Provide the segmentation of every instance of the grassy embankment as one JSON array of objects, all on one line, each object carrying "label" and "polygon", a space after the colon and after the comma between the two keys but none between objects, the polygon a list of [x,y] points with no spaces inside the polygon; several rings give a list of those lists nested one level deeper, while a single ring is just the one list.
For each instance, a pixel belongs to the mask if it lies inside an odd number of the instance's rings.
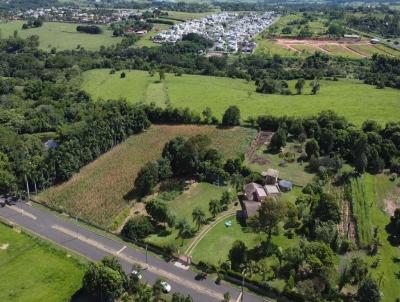
[{"label": "grassy embankment", "polygon": [[0,265],[1,269],[0,280],[0,301],[15,302],[33,302],[46,301],[50,302],[69,301],[70,297],[82,286],[82,279],[85,269],[85,265],[72,257],[64,251],[60,250],[41,240],[16,231],[0,223]]},{"label": "grassy embankment", "polygon": [[132,193],[134,180],[139,170],[146,162],[158,159],[166,142],[177,136],[189,137],[198,134],[208,135],[212,141],[211,146],[223,152],[226,158],[234,157],[239,153],[244,153],[255,134],[254,130],[242,128],[233,128],[224,130],[211,126],[158,126],[154,125],[144,133],[132,136],[125,141],[83,168],[68,181],[44,191],[36,197],[38,201],[61,209],[75,216],[79,216],[86,220],[105,228],[116,229],[129,214],[132,205],[136,199]]},{"label": "grassy embankment", "polygon": [[112,32],[108,30],[106,26],[99,26],[103,29],[103,33],[96,35],[77,32],[76,28],[78,24],[54,22],[45,22],[42,27],[22,30],[23,21],[12,21],[14,22],[2,23],[0,21],[0,29],[3,37],[7,37],[13,35],[14,31],[18,30],[18,35],[24,38],[34,35],[39,35],[39,47],[44,50],[49,50],[54,47],[58,50],[63,50],[76,49],[78,45],[88,50],[98,50],[102,45],[109,46],[117,43],[121,41],[121,38],[112,36]]},{"label": "grassy embankment", "polygon": [[[162,89],[150,89],[158,77],[150,77],[146,71],[136,71],[126,72],[126,78],[122,80],[118,74],[110,75],[108,70],[93,70],[84,73],[82,88],[91,94],[95,99],[99,98],[110,99],[125,98],[130,102],[144,101],[149,103],[153,100],[160,104],[168,99],[171,105],[177,107],[187,107],[200,113],[208,106],[219,119],[229,105],[236,105],[240,108],[242,120],[250,116],[254,117],[264,114],[269,114],[277,116],[307,116],[318,113],[324,110],[333,110],[357,125],[361,125],[366,119],[372,119],[382,124],[397,120],[400,115],[399,96],[398,90],[389,88],[379,89],[355,80],[321,81],[321,91],[316,95],[310,95],[308,84],[306,84],[304,94],[287,96],[279,95],[268,95],[256,93],[254,83],[239,79],[206,76],[186,75],[179,77],[167,73]],[[290,88],[294,92],[295,81],[289,81]]]}]

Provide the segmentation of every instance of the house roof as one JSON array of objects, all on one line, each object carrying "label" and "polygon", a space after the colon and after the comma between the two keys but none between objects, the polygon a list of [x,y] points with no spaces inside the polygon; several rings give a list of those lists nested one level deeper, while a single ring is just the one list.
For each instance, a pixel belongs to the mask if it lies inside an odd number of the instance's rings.
[{"label": "house roof", "polygon": [[292,184],[290,181],[285,180],[281,180],[280,182],[279,180],[279,185],[282,189],[283,188],[291,189],[293,185]]},{"label": "house roof", "polygon": [[266,197],[267,195],[266,191],[261,187],[257,187],[256,190],[259,197]]},{"label": "house roof", "polygon": [[275,185],[265,185],[264,188],[268,195],[280,194],[278,193],[280,193],[279,188]]},{"label": "house roof", "polygon": [[250,217],[255,216],[258,212],[259,209],[261,205],[261,203],[252,201],[246,201],[246,199],[243,203],[244,206],[247,213],[247,216]]},{"label": "house roof", "polygon": [[279,171],[278,171],[274,169],[269,168],[266,172],[262,172],[262,176],[263,176],[267,177],[266,176],[278,178],[279,174]]}]

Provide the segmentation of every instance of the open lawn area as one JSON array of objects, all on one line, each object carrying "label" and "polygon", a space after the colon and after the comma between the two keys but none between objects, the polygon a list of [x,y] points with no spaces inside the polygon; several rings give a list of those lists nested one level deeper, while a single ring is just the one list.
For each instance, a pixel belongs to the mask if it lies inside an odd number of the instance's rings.
[{"label": "open lawn area", "polygon": [[[373,86],[367,85],[355,80],[321,81],[321,91],[316,95],[310,95],[307,82],[305,88],[305,94],[287,96],[274,94],[268,95],[256,93],[254,83],[243,80],[220,77],[185,75],[178,77],[167,73],[163,88],[172,106],[179,107],[187,107],[200,113],[208,106],[219,119],[229,105],[236,105],[240,108],[242,119],[246,119],[250,116],[254,117],[264,114],[271,114],[277,116],[307,116],[318,113],[324,110],[333,110],[359,126],[367,119],[372,119],[382,124],[397,120],[400,115],[400,102],[398,90],[389,88],[377,89]],[[157,80],[157,76],[151,78],[146,71],[134,71],[126,72],[126,78],[121,79],[119,74],[109,74],[109,70],[92,70],[84,73],[82,87],[96,99],[125,98],[131,102],[145,101],[149,103],[151,94],[146,91]],[[290,87],[293,93],[295,81],[289,81]],[[160,98],[155,98],[156,103],[160,103]]]},{"label": "open lawn area", "polygon": [[[192,255],[195,262],[204,261],[211,264],[217,265],[228,260],[228,255],[234,241],[239,240],[243,241],[249,249],[254,247],[267,239],[267,235],[263,233],[255,233],[242,227],[236,220],[235,216],[231,216],[218,223],[199,243],[194,250]],[[298,244],[299,240],[296,236],[294,239],[289,239],[283,235],[282,230],[280,235],[272,237],[272,242],[283,249]],[[232,227],[226,227],[224,223],[228,221],[232,222]]]},{"label": "open lawn area", "polygon": [[0,280],[0,301],[15,302],[37,302],[41,301],[52,302],[69,301],[70,297],[82,287],[82,280],[85,269],[85,265],[72,258],[62,251],[54,248],[49,244],[37,239],[23,233],[19,233],[0,222],[0,265],[1,269]]},{"label": "open lawn area", "polygon": [[[213,199],[220,199],[224,190],[229,188],[225,186],[220,187],[207,183],[196,183],[173,200],[166,202],[172,214],[176,217],[176,222],[185,218],[190,225],[195,228],[195,224],[192,218],[192,213],[193,209],[198,208],[202,209],[206,215],[207,218],[211,217],[209,210],[209,202]],[[170,229],[170,233],[162,235],[159,234],[150,236],[145,240],[148,242],[160,246],[164,246],[173,243],[178,243],[179,249],[182,253],[193,238],[183,240],[181,239],[177,239],[177,229]]]},{"label": "open lawn area", "polygon": [[255,130],[237,127],[224,130],[219,129],[214,126],[165,126],[155,125],[141,134],[132,136],[125,141],[83,168],[67,182],[53,187],[39,194],[36,198],[39,202],[59,208],[75,216],[79,216],[88,221],[106,228],[116,229],[128,215],[132,203],[135,199],[132,193],[134,181],[139,170],[146,162],[156,160],[161,157],[162,150],[166,142],[177,136],[189,137],[198,134],[204,134],[209,136],[212,142],[211,146],[223,152],[226,158],[235,157],[240,153],[245,153],[251,141],[255,135]]},{"label": "open lawn area", "polygon": [[58,50],[76,49],[78,45],[88,50],[98,50],[102,45],[107,46],[120,42],[121,38],[112,36],[112,32],[107,30],[107,26],[99,26],[103,29],[103,33],[99,34],[89,34],[77,32],[76,28],[79,24],[53,22],[45,22],[42,27],[23,30],[21,28],[24,21],[15,21],[11,22],[5,23],[0,22],[0,30],[3,37],[7,37],[13,35],[14,31],[17,30],[19,35],[23,38],[34,35],[39,35],[39,47],[44,50],[49,50],[54,47]]}]

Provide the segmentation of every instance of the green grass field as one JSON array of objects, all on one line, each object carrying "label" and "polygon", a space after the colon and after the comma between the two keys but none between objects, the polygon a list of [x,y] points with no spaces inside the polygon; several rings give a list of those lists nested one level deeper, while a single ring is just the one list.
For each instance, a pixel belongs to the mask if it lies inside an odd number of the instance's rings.
[{"label": "green grass field", "polygon": [[358,242],[361,248],[365,248],[371,243],[372,237],[371,212],[371,208],[374,202],[374,197],[371,184],[367,183],[371,181],[371,178],[365,177],[355,178],[351,180],[352,206],[353,214],[356,220],[356,225]]},{"label": "green grass field", "polygon": [[0,263],[1,270],[0,277],[0,301],[15,302],[37,302],[41,301],[52,302],[69,301],[70,297],[82,287],[82,279],[85,269],[84,265],[71,257],[61,250],[57,250],[49,244],[37,239],[23,233],[19,233],[0,222],[0,248]]},{"label": "green grass field", "polygon": [[178,135],[188,137],[198,134],[208,135],[212,141],[211,146],[223,152],[226,158],[235,157],[239,153],[244,153],[255,135],[255,130],[238,127],[224,130],[211,126],[188,126],[184,125],[170,126],[158,126],[154,125],[144,133],[132,136],[125,141],[83,168],[68,181],[44,191],[35,198],[40,202],[59,208],[75,216],[79,216],[92,223],[114,230],[120,225],[128,214],[135,197],[130,193],[133,189],[133,184],[139,170],[147,162],[160,158],[165,143]]},{"label": "green grass field", "polygon": [[[332,110],[345,117],[355,124],[360,125],[367,119],[372,119],[382,124],[399,119],[400,113],[399,93],[397,89],[386,88],[381,90],[355,80],[321,81],[321,91],[316,95],[309,95],[308,82],[305,88],[305,94],[288,96],[278,95],[268,95],[256,93],[254,83],[243,80],[219,77],[188,75],[177,77],[168,73],[164,84],[171,104],[176,107],[187,107],[200,113],[209,105],[216,117],[221,118],[224,111],[231,105],[237,105],[241,110],[242,119],[246,119],[250,116],[254,117],[264,114],[296,116],[307,116],[319,113],[323,110]],[[136,71],[126,72],[127,77],[121,80],[119,74],[110,75],[108,70],[92,70],[84,73],[82,88],[92,95],[95,99],[100,98],[106,99],[123,97],[132,102],[144,101],[149,102],[153,100],[146,98],[148,86],[155,81],[157,77],[150,77],[146,71]],[[295,81],[289,81],[290,87],[293,92]]]},{"label": "green grass field", "polygon": [[[249,249],[254,247],[267,239],[267,235],[262,233],[255,233],[242,227],[236,220],[235,216],[232,216],[218,223],[199,243],[193,251],[193,260],[197,262],[200,261],[205,261],[211,264],[217,265],[228,260],[229,251],[234,241],[239,240],[243,241]],[[284,249],[285,248],[298,244],[299,238],[289,239],[283,235],[272,236],[272,242]],[[227,221],[232,221],[232,227],[226,227],[224,223]]]},{"label": "green grass field", "polygon": [[112,32],[107,30],[106,26],[101,26],[103,30],[103,34],[95,35],[76,32],[77,24],[53,22],[45,22],[42,27],[23,30],[21,28],[24,21],[14,21],[16,22],[0,23],[1,36],[6,37],[13,35],[14,31],[18,30],[18,35],[24,38],[30,36],[35,35],[39,35],[39,47],[44,50],[49,50],[54,47],[58,50],[76,49],[78,45],[88,50],[98,50],[102,45],[107,46],[118,43],[122,38],[112,36]]},{"label": "green grass field", "polygon": [[297,52],[290,49],[288,49],[278,44],[271,40],[265,39],[258,37],[256,40],[257,46],[255,52],[256,53],[260,54],[275,55],[275,54],[283,56],[301,56],[301,54]]},{"label": "green grass field", "polygon": [[[229,189],[226,187],[220,187],[206,183],[198,183],[193,186],[171,201],[166,201],[171,212],[175,216],[178,221],[184,218],[194,227],[196,227],[192,219],[192,211],[197,207],[203,210],[206,214],[207,218],[212,217],[208,210],[209,206],[209,202],[213,199],[220,199],[224,190]],[[180,250],[183,252],[186,248],[191,239],[184,239],[186,240],[177,239],[177,230],[171,229],[171,233],[166,236],[155,235],[149,236],[146,240],[147,242],[161,246],[173,243],[178,241]]]},{"label": "green grass field", "polygon": [[371,275],[379,282],[380,280],[380,289],[383,294],[382,301],[387,302],[395,301],[399,296],[399,281],[397,276],[400,266],[392,260],[400,257],[400,250],[396,247],[392,246],[387,239],[388,234],[385,230],[386,225],[389,223],[390,219],[389,215],[384,211],[386,199],[390,197],[393,194],[399,197],[399,188],[396,188],[396,183],[389,181],[387,176],[380,174],[382,175],[364,175],[366,189],[372,198],[372,202],[370,210],[370,224],[378,228],[378,235],[381,245],[380,244],[378,255],[372,257],[370,256],[365,256],[365,258],[371,265],[375,260],[380,259],[380,263],[377,268],[370,268]]}]

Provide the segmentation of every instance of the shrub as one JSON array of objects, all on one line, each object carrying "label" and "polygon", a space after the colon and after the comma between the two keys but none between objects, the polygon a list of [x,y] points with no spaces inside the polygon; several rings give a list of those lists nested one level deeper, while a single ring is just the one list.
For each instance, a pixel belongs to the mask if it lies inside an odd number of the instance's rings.
[{"label": "shrub", "polygon": [[150,219],[146,216],[140,215],[129,220],[124,226],[121,232],[121,235],[126,238],[132,240],[136,241],[144,238],[153,233],[154,233],[154,228],[150,221]]}]

